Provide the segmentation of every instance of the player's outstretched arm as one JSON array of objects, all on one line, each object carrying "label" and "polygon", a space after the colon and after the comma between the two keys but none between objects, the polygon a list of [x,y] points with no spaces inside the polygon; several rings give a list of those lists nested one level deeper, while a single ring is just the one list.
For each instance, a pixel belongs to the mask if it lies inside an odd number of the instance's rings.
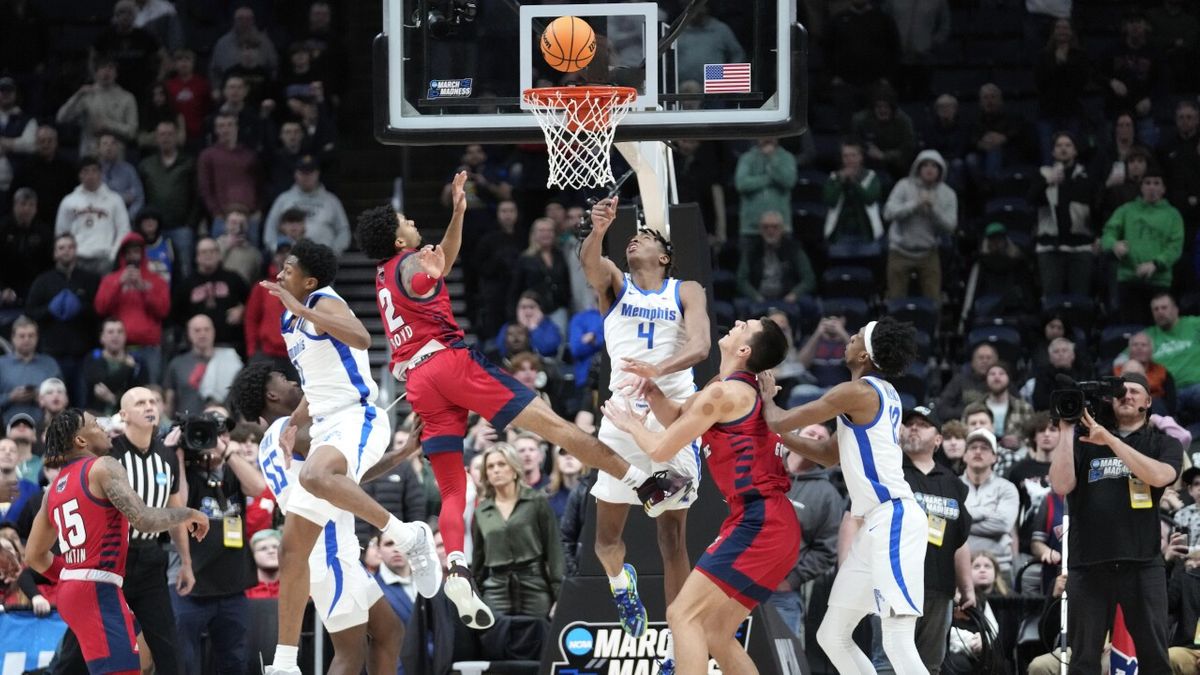
[{"label": "player's outstretched arm", "polygon": [[451,192],[452,216],[443,236],[441,247],[445,254],[444,266],[439,276],[443,277],[448,275],[461,249],[462,241],[462,229],[466,206],[465,183],[467,179],[467,171],[460,171],[454,176],[451,186]]},{"label": "player's outstretched arm", "polygon": [[838,445],[836,435],[822,441],[802,437],[794,433],[782,433],[780,437],[781,442],[788,450],[817,463],[826,468],[839,463]]},{"label": "player's outstretched arm", "polygon": [[394,468],[406,461],[422,449],[420,440],[423,429],[423,422],[419,416],[415,416],[414,421],[407,440],[401,448],[388,451],[381,456],[377,463],[367,470],[363,475],[360,482],[362,484],[368,483],[391,472]]},{"label": "player's outstretched arm", "polygon": [[318,329],[351,347],[357,349],[369,349],[371,342],[371,336],[360,319],[353,314],[347,303],[326,297],[322,297],[302,317],[312,322]]},{"label": "player's outstretched arm", "polygon": [[47,506],[48,490],[43,496],[41,505],[34,519],[25,549],[25,562],[36,572],[43,573],[50,568],[54,561],[54,557],[51,550],[56,538],[56,531],[50,519]]},{"label": "player's outstretched arm", "polygon": [[658,364],[630,360],[626,360],[623,370],[646,378],[660,377],[689,368],[707,357],[711,347],[711,328],[706,303],[707,299],[704,288],[696,281],[683,281],[679,287],[680,302],[684,317],[685,342],[671,357]]},{"label": "player's outstretched arm", "polygon": [[855,392],[853,383],[848,382],[837,385],[829,390],[819,399],[791,409],[783,410],[774,403],[773,399],[779,390],[772,373],[768,372],[758,374],[763,406],[763,415],[769,427],[777,433],[781,434],[813,424],[820,424],[836,417],[840,414],[851,412],[848,405]]},{"label": "player's outstretched arm", "polygon": [[199,542],[207,534],[209,524],[207,516],[196,510],[187,508],[149,508],[132,489],[125,469],[118,461],[110,457],[103,457],[94,463],[89,472],[89,482],[100,486],[104,497],[126,516],[133,527],[144,532],[161,532],[177,525],[184,525]]},{"label": "player's outstretched arm", "polygon": [[603,240],[616,215],[617,197],[602,200],[593,206],[591,213],[592,229],[582,243],[580,251],[580,262],[588,282],[597,295],[599,312],[605,314],[614,301],[618,290],[623,282],[623,275],[619,268],[609,259],[602,256]]},{"label": "player's outstretched arm", "polygon": [[638,415],[623,404],[611,399],[603,407],[603,414],[620,429],[630,434],[641,449],[657,462],[665,462],[719,421],[724,414],[728,413],[736,393],[726,389],[726,384],[722,382],[705,388],[691,403],[684,412],[663,431],[657,432],[647,429],[645,425],[645,415]]}]

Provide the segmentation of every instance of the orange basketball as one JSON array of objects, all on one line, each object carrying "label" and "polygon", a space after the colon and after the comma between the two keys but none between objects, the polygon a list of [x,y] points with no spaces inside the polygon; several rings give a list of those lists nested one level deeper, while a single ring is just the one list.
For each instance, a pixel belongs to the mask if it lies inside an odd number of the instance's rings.
[{"label": "orange basketball", "polygon": [[564,16],[556,19],[550,23],[541,36],[541,51],[548,65],[557,70],[564,72],[575,72],[587,66],[594,57],[596,49],[596,40],[594,30],[582,19],[572,16]]}]

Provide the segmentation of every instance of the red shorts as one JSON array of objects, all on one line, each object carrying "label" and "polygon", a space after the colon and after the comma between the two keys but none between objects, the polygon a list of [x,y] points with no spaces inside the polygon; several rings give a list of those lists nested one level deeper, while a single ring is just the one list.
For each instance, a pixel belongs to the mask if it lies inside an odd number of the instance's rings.
[{"label": "red shorts", "polygon": [[463,451],[463,439],[467,431],[468,414],[473,411],[488,419],[497,430],[503,430],[536,397],[535,393],[490,362],[477,350],[470,348],[449,348],[436,353],[407,373],[407,398],[413,409],[423,420],[422,446],[426,454]]},{"label": "red shorts", "polygon": [[58,585],[57,598],[58,611],[76,637],[91,674],[124,673],[140,673],[140,660],[136,636],[139,631],[120,587],[110,583],[76,580],[65,580]]},{"label": "red shorts", "polygon": [[750,609],[767,600],[794,567],[798,559],[801,545],[801,528],[793,506],[784,495],[748,500],[741,517],[724,523],[718,537],[706,550],[697,563],[696,569],[709,578],[729,596]]}]

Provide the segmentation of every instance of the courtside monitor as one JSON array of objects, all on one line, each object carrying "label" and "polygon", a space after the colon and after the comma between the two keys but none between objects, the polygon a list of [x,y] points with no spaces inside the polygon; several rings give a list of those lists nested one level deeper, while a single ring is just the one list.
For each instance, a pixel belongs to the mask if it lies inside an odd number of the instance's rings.
[{"label": "courtside monitor", "polygon": [[807,123],[806,33],[796,19],[796,0],[694,0],[690,2],[562,2],[546,5],[531,0],[385,0],[383,32],[374,42],[374,118],[376,136],[383,143],[419,145],[474,143],[543,142],[543,134],[523,92],[550,87],[597,86],[629,87],[636,91],[636,98],[616,129],[616,141],[786,136],[805,132]]}]

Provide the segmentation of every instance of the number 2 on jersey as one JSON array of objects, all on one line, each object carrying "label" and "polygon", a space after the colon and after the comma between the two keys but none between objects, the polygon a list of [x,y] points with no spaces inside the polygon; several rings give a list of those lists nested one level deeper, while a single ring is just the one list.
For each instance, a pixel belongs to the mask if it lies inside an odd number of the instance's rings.
[{"label": "number 2 on jersey", "polygon": [[655,325],[653,322],[642,322],[638,324],[638,337],[646,339],[647,343],[647,349],[652,350],[654,346],[653,342]]},{"label": "number 2 on jersey", "polygon": [[385,287],[378,290],[379,301],[388,334],[389,341],[392,347],[400,347],[412,334],[412,327],[406,326],[404,320],[395,309],[391,291]]}]

